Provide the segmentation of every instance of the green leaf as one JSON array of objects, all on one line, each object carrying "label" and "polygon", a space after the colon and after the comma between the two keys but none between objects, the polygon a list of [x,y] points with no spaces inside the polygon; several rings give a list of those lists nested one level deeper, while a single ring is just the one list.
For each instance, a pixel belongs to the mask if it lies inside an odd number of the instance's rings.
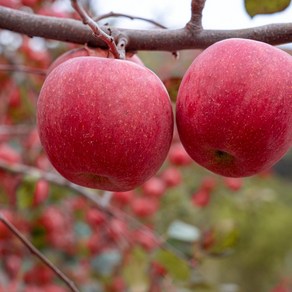
[{"label": "green leaf", "polygon": [[238,227],[237,227],[232,219],[227,219],[219,221],[212,227],[212,228],[209,232],[213,233],[212,234],[212,244],[204,250],[211,256],[215,256],[215,257],[228,255],[233,252],[238,243],[239,237],[239,232]]},{"label": "green leaf", "polygon": [[35,186],[35,180],[28,176],[26,177],[25,177],[20,185],[17,190],[17,205],[19,209],[26,209],[31,207],[33,203],[33,194]]},{"label": "green leaf", "polygon": [[287,8],[290,4],[292,0],[245,0],[245,7],[248,14],[252,17],[259,14],[271,14],[282,11]]},{"label": "green leaf", "polygon": [[166,250],[158,250],[155,259],[158,262],[167,269],[167,271],[171,276],[172,278],[180,281],[184,281],[184,282],[189,280],[191,275],[190,267],[188,265],[183,259],[177,257],[177,256],[170,252]]}]

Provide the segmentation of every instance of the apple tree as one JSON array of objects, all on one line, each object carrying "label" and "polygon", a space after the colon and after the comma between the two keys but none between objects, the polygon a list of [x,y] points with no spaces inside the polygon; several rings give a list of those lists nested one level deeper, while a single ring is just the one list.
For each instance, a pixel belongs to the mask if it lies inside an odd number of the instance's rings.
[{"label": "apple tree", "polygon": [[[251,28],[228,30],[204,29],[201,18],[206,0],[190,0],[190,18],[183,28],[169,29],[155,20],[112,12],[99,16],[93,1],[23,0],[0,0],[0,179],[0,291],[150,291],[287,291],[292,285],[292,269],[286,262],[291,251],[291,198],[284,195],[292,191],[289,182],[280,180],[275,174],[274,165],[289,155],[292,141],[292,61],[289,49],[276,47],[292,42],[292,23],[277,23]],[[244,5],[247,13],[252,17],[258,14],[272,14],[286,9],[291,1],[245,0]],[[118,17],[136,18],[149,23],[149,29],[135,29],[135,20],[130,30],[104,21]]]}]

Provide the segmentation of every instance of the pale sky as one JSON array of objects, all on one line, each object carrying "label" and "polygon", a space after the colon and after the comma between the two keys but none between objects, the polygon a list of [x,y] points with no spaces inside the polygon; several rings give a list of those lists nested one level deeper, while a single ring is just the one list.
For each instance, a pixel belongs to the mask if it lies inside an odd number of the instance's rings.
[{"label": "pale sky", "polygon": [[[111,11],[130,14],[157,20],[157,19],[161,19],[161,23],[171,28],[178,28],[183,26],[189,20],[190,14],[190,6],[191,0],[148,0],[144,1],[130,0],[111,0],[103,1],[99,0],[97,3],[99,14],[107,13]],[[244,0],[207,0],[205,6],[203,13],[203,27],[210,29],[228,29],[243,28],[267,24],[269,23],[288,22],[292,22],[292,4],[285,11],[270,15],[263,15],[255,16],[252,20],[247,14],[244,9]],[[146,28],[147,25],[140,21],[134,21],[122,19],[121,18],[123,27],[134,28]]]}]

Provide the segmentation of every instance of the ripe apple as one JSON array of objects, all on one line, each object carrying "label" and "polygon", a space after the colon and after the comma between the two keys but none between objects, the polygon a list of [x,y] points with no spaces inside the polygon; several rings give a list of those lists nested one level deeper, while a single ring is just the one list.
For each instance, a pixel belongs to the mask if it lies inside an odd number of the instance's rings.
[{"label": "ripe apple", "polygon": [[170,166],[164,170],[161,174],[161,178],[164,182],[167,187],[174,187],[180,185],[183,181],[182,175],[180,170],[176,167],[172,166]]},{"label": "ripe apple", "polygon": [[198,191],[193,194],[191,198],[192,204],[196,206],[201,208],[205,207],[210,204],[211,193],[205,189],[199,189]]},{"label": "ripe apple", "polygon": [[159,208],[159,201],[153,197],[135,197],[131,203],[132,211],[137,217],[142,218],[153,216],[158,210]]},{"label": "ripe apple", "polygon": [[156,176],[153,176],[142,185],[142,191],[144,195],[152,197],[158,198],[162,197],[165,194],[166,190],[166,185],[163,179],[160,178]]},{"label": "ripe apple", "polygon": [[114,192],[112,198],[112,202],[120,207],[124,207],[129,205],[130,202],[136,195],[135,191],[131,190],[132,191],[120,192]]},{"label": "ripe apple", "polygon": [[171,103],[167,92],[163,84],[155,74],[147,68],[128,61],[95,57],[78,57],[68,60],[57,67],[47,76],[40,93],[37,106],[37,122],[41,142],[53,166],[67,179],[77,184],[88,187],[113,191],[128,191],[142,184],[159,170],[167,155],[171,144],[173,129],[173,116]]},{"label": "ripe apple", "polygon": [[156,248],[160,245],[160,240],[157,238],[156,237],[154,233],[151,229],[138,229],[134,231],[133,231],[131,235],[133,241],[139,245],[145,250],[149,252],[150,251],[154,250]]},{"label": "ripe apple", "polygon": [[191,164],[192,163],[192,159],[189,155],[184,148],[184,147],[181,142],[176,142],[172,143],[168,156],[168,158],[171,164],[178,166],[186,166]]},{"label": "ripe apple", "polygon": [[228,39],[216,43],[208,48],[195,59],[184,76],[179,89],[177,103],[176,118],[179,135],[182,143],[188,153],[197,163],[215,173],[229,177],[239,177],[250,176],[269,168],[284,156],[291,146],[292,136],[292,59],[290,55],[283,51],[270,45],[257,41],[242,39]]}]

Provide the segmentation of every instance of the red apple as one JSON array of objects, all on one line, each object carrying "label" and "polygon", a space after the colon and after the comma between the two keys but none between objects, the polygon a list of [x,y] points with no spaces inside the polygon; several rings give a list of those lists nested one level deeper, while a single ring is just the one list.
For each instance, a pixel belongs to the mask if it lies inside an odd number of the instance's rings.
[{"label": "red apple", "polygon": [[200,188],[207,191],[207,192],[211,192],[215,189],[217,181],[216,183],[216,181],[215,177],[211,176],[204,176],[206,177],[202,177],[204,178],[202,179]]},{"label": "red apple", "polygon": [[133,212],[137,217],[142,218],[153,216],[157,211],[159,207],[159,202],[156,200],[152,198],[142,197],[137,197],[139,198],[134,198],[134,199],[131,203]]},{"label": "red apple", "polygon": [[34,206],[38,206],[45,202],[47,199],[49,195],[50,187],[49,183],[45,180],[41,179],[36,182],[35,189],[33,193],[33,204]]},{"label": "red apple", "polygon": [[142,185],[142,190],[144,195],[152,197],[160,198],[161,197],[165,194],[166,190],[166,185],[163,179],[159,178],[160,177],[153,176]]},{"label": "red apple", "polygon": [[184,166],[189,165],[192,163],[192,159],[191,158],[184,148],[182,144],[179,142],[174,142],[176,143],[172,143],[169,153],[168,158],[170,162],[171,163],[177,166]]},{"label": "red apple", "polygon": [[121,207],[129,205],[130,201],[136,196],[135,191],[131,190],[132,191],[120,192],[114,192],[112,198],[113,203],[114,203]]},{"label": "red apple", "polygon": [[194,205],[201,208],[206,207],[210,202],[210,192],[205,189],[200,189],[192,195],[191,200],[193,204]]},{"label": "red apple", "polygon": [[37,108],[37,122],[41,142],[53,166],[67,179],[77,184],[88,187],[113,191],[128,191],[142,184],[159,170],[167,155],[171,144],[173,129],[173,115],[169,96],[163,84],[157,76],[147,68],[128,61],[95,57],[76,57],[61,64],[48,75],[44,83],[39,96]]},{"label": "red apple", "polygon": [[167,187],[174,187],[180,185],[183,181],[182,175],[179,169],[175,167],[171,166],[166,169],[165,169],[161,175],[161,178],[165,183]]},{"label": "red apple", "polygon": [[141,247],[147,251],[151,251],[156,248],[160,245],[160,241],[159,240],[151,230],[143,229],[140,229],[133,231],[132,235],[133,241],[141,246]]},{"label": "red apple", "polygon": [[104,224],[106,220],[106,218],[105,214],[101,212],[101,211],[97,209],[91,208],[86,213],[86,220],[92,227],[96,227],[100,226]]},{"label": "red apple", "polygon": [[223,180],[223,182],[229,189],[233,191],[237,191],[242,188],[243,184],[243,179],[241,178],[225,177]]},{"label": "red apple", "polygon": [[250,176],[269,168],[284,156],[291,146],[292,136],[292,59],[290,55],[283,51],[270,45],[257,41],[242,39],[228,39],[216,43],[208,48],[195,59],[184,76],[179,89],[176,116],[179,135],[183,145],[194,161],[213,172],[227,177],[239,177]]}]

